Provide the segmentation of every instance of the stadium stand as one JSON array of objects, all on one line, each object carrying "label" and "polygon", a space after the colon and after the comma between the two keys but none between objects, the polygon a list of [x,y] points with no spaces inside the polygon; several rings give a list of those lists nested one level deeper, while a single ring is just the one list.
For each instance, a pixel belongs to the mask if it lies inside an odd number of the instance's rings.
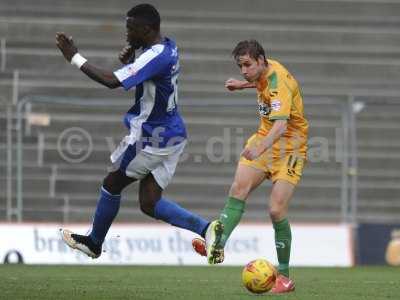
[{"label": "stadium stand", "polygon": [[[270,56],[283,62],[300,82],[305,96],[306,114],[310,122],[310,144],[312,157],[292,203],[291,218],[297,221],[343,221],[344,212],[348,213],[352,195],[357,197],[357,220],[395,222],[400,214],[399,190],[400,170],[399,114],[400,38],[400,4],[376,1],[331,1],[313,0],[291,1],[253,1],[251,6],[245,1],[219,1],[196,2],[196,10],[191,9],[192,1],[148,1],[156,4],[164,18],[162,26],[165,34],[176,39],[180,49],[182,71],[179,82],[181,111],[188,125],[190,140],[186,152],[189,158],[178,166],[176,177],[165,194],[210,219],[216,217],[222,206],[234,173],[238,147],[258,124],[254,91],[231,93],[225,91],[223,85],[225,78],[239,76],[229,53],[240,39],[256,38],[264,45]],[[7,128],[6,102],[10,106],[18,90],[18,101],[35,96],[23,110],[29,114],[47,114],[50,118],[50,126],[40,126],[23,122],[23,221],[87,221],[91,218],[101,180],[106,173],[110,148],[126,132],[121,125],[121,116],[131,103],[132,95],[120,90],[108,90],[94,83],[65,63],[54,44],[55,31],[64,31],[73,36],[81,52],[93,62],[106,67],[118,67],[117,54],[124,44],[124,12],[132,6],[132,1],[73,1],[62,1],[40,0],[31,4],[18,0],[2,0],[0,4],[0,37],[5,45],[2,62],[4,69],[0,74],[0,90],[3,100],[0,116],[1,128]],[[348,99],[353,101],[356,119],[358,170],[349,169],[350,174],[342,174],[343,163],[337,160],[335,144],[338,133],[343,132],[343,120],[349,112]],[[62,158],[57,144],[61,133],[70,127],[79,127],[90,133],[94,148],[90,156],[81,163],[69,163]],[[137,185],[126,190],[118,221],[146,221],[151,220],[140,213],[137,202]],[[260,188],[251,198],[245,218],[248,222],[266,220],[266,191]],[[7,134],[3,129],[0,135],[0,185],[7,187]],[[17,105],[13,105],[13,127],[12,202],[16,203],[17,168],[16,153]],[[216,162],[206,156],[207,144],[226,133],[229,138],[223,149],[220,143],[211,154],[216,161],[225,153],[226,161]],[[0,219],[6,219],[7,194],[5,188],[0,189]],[[350,186],[355,174],[358,181],[357,196]],[[323,142],[329,151],[329,156],[317,152]],[[341,200],[344,186],[348,207],[344,208]],[[15,86],[15,70],[18,70],[18,87]]]}]

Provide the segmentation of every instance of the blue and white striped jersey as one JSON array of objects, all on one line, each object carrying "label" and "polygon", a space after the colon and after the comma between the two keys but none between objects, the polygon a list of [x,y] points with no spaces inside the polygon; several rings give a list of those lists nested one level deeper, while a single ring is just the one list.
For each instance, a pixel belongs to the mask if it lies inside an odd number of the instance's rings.
[{"label": "blue and white striped jersey", "polygon": [[178,95],[177,86],[179,71],[179,63],[178,50],[175,42],[165,37],[162,42],[147,49],[137,58],[133,64],[129,64],[114,72],[115,75],[121,83],[125,90],[129,90],[136,85],[135,102],[126,114],[124,120],[125,124],[130,130],[131,143],[134,143],[142,139],[150,142],[149,146],[153,148],[163,148],[173,146],[182,142],[186,137],[186,131],[184,123],[177,109],[177,103]]}]

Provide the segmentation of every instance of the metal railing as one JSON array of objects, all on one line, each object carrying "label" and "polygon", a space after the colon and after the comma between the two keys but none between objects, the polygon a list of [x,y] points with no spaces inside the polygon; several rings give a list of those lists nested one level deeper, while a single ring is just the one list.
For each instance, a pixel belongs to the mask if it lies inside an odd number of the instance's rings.
[{"label": "metal railing", "polygon": [[6,60],[7,56],[6,51],[6,40],[5,38],[1,38],[0,41],[0,71],[3,72],[6,70],[6,64],[7,64]]}]

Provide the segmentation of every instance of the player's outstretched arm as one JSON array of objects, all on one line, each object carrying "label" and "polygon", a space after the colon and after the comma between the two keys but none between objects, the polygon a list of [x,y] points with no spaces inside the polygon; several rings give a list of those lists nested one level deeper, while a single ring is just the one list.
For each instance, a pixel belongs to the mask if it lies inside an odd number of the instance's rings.
[{"label": "player's outstretched arm", "polygon": [[229,78],[225,83],[225,86],[228,90],[232,91],[237,90],[241,90],[247,88],[254,88],[256,87],[255,83],[253,83],[246,81],[238,80],[233,78]]},{"label": "player's outstretched arm", "polygon": [[88,63],[87,60],[80,55],[77,48],[74,44],[72,37],[68,37],[63,33],[56,33],[56,45],[60,50],[67,61],[75,65],[83,72],[89,77],[95,81],[107,87],[112,88],[116,88],[122,85],[116,77],[113,72],[100,69]]}]

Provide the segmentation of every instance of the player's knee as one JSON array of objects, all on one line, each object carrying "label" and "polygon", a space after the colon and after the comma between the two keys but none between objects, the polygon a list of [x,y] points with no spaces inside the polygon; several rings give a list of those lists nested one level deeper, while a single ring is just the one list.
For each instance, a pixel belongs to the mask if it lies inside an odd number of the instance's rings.
[{"label": "player's knee", "polygon": [[122,191],[121,187],[113,183],[113,180],[110,180],[109,176],[107,176],[103,181],[103,188],[112,195],[120,195]]},{"label": "player's knee", "polygon": [[287,205],[285,200],[283,199],[285,198],[276,197],[272,197],[271,200],[269,210],[269,214],[272,221],[279,221],[285,217],[287,209]]},{"label": "player's knee", "polygon": [[241,182],[237,181],[234,181],[230,189],[230,196],[240,199],[245,199],[247,198],[250,191],[250,187],[248,184]]},{"label": "player's knee", "polygon": [[134,181],[134,179],[128,177],[120,170],[116,170],[118,171],[111,172],[104,178],[103,182],[103,186],[110,194],[115,195],[120,195],[124,188]]},{"label": "player's knee", "polygon": [[276,222],[282,220],[285,216],[285,210],[279,207],[270,207],[269,212],[270,217],[273,222]]}]

